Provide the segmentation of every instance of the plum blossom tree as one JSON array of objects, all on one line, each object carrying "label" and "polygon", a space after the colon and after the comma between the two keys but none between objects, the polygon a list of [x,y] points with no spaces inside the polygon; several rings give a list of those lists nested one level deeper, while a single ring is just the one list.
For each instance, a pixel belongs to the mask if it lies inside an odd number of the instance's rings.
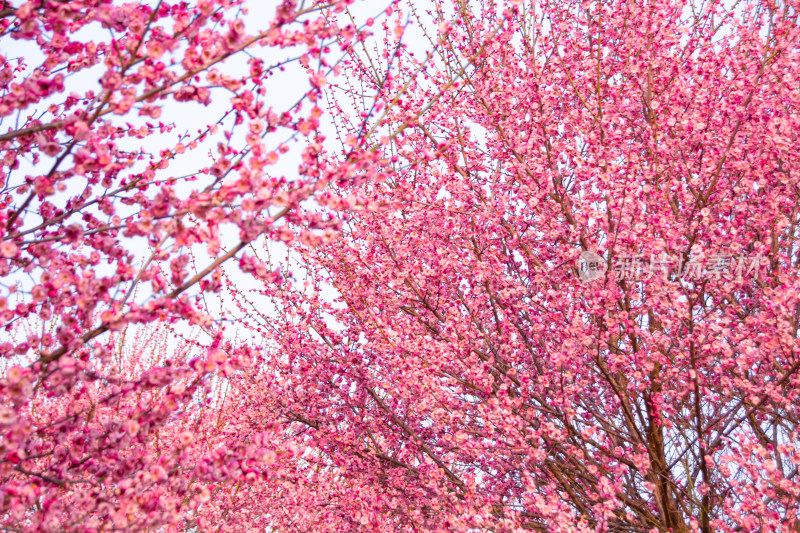
[{"label": "plum blossom tree", "polygon": [[[39,1],[2,4],[2,37],[38,49],[42,63],[3,56],[0,139],[4,167],[0,211],[4,375],[0,384],[0,521],[8,530],[364,531],[749,532],[800,530],[798,423],[800,287],[798,156],[800,89],[799,5],[796,1],[548,0],[393,2],[381,18],[358,26],[346,2],[282,2],[261,29],[253,29],[245,3],[225,0],[156,5]],[[270,96],[281,68],[300,68],[309,84],[286,109],[276,109]],[[169,116],[177,108],[216,114],[195,134],[183,133]],[[272,175],[293,153],[297,166],[289,179]],[[298,53],[286,61],[256,54],[272,48]],[[274,242],[284,242],[290,262],[276,263]],[[322,121],[327,112],[335,133],[324,140]],[[89,90],[78,83],[97,74],[99,86]],[[242,283],[242,272],[259,281],[252,291]]]},{"label": "plum blossom tree", "polygon": [[[4,501],[4,530],[96,530],[112,528],[142,530],[180,524],[192,524],[191,515],[210,498],[214,476],[207,467],[222,458],[214,447],[214,435],[205,431],[202,408],[210,391],[208,375],[215,368],[210,360],[194,369],[177,363],[190,357],[197,347],[187,341],[176,348],[169,347],[166,329],[146,328],[129,335],[111,334],[108,348],[115,350],[110,360],[89,359],[82,368],[65,368],[40,385],[32,374],[16,365],[7,371],[3,386],[27,400],[3,405],[4,443],[8,455],[3,489]],[[254,460],[254,447],[248,449],[231,447],[224,450],[237,460]]]},{"label": "plum blossom tree", "polygon": [[[381,152],[360,142],[343,158],[328,154],[320,127],[325,118],[321,96],[329,78],[338,75],[343,51],[368,35],[346,11],[352,1],[288,0],[265,7],[238,0],[201,0],[197,2],[112,2],[108,0],[5,0],[0,11],[0,161],[0,316],[2,320],[0,399],[0,528],[11,531],[205,530],[232,511],[207,509],[210,500],[226,501],[221,491],[263,478],[265,467],[277,459],[266,429],[245,439],[227,432],[220,421],[224,379],[252,363],[252,348],[222,335],[224,315],[212,313],[206,299],[220,292],[223,264],[233,261],[243,273],[267,280],[278,275],[244,249],[257,238],[285,242],[295,239],[313,245],[328,239],[340,223],[332,209],[347,208],[348,202],[326,188],[331,182],[339,188],[380,173]],[[294,71],[288,92],[284,72]],[[197,123],[193,132],[182,122]]]},{"label": "plum blossom tree", "polygon": [[[395,103],[373,131],[395,168],[385,179],[365,182],[352,192],[362,205],[386,207],[347,212],[339,238],[316,247],[292,243],[308,276],[303,284],[268,283],[254,294],[234,290],[243,320],[264,336],[266,362],[254,373],[231,381],[238,407],[230,418],[253,427],[280,422],[308,448],[296,472],[314,472],[305,510],[279,518],[277,530],[376,531],[547,531],[713,532],[799,531],[800,316],[798,146],[800,127],[800,5],[791,0],[727,2],[582,0],[482,2],[438,1],[422,6],[412,1],[386,18],[384,44],[349,64],[350,77]],[[415,27],[432,40],[426,57],[407,47],[392,55],[397,38]],[[342,134],[364,131],[337,113]],[[260,304],[267,297],[276,299],[278,319]],[[353,93],[343,86],[338,102],[349,105]],[[586,257],[600,268],[589,272]]]}]

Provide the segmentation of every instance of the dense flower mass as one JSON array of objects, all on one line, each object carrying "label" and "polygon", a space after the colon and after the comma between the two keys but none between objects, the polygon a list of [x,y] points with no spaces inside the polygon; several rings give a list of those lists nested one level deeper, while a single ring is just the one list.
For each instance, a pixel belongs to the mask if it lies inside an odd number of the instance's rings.
[{"label": "dense flower mass", "polygon": [[[245,438],[214,431],[218,416],[209,414],[216,384],[252,363],[252,347],[224,337],[205,299],[220,293],[222,266],[233,259],[241,271],[268,281],[278,273],[243,250],[257,239],[316,244],[328,239],[341,223],[327,205],[343,208],[348,202],[326,189],[380,174],[381,154],[362,145],[341,158],[327,154],[320,129],[324,115],[322,93],[327,75],[338,74],[345,50],[366,36],[347,15],[349,1],[283,2],[256,16],[243,1],[116,3],[105,1],[34,1],[2,3],[0,37],[5,44],[0,61],[0,146],[3,188],[0,192],[0,275],[4,292],[0,296],[0,313],[6,332],[0,342],[4,373],[0,386],[0,527],[11,531],[205,529],[201,509],[226,486],[260,479],[276,455],[267,432]],[[287,70],[298,89],[287,104],[273,96]],[[288,178],[272,170],[286,157],[296,162]],[[320,191],[314,210],[301,205]]]},{"label": "dense flower mass", "polygon": [[243,0],[207,0],[191,3],[34,0],[4,3],[0,15],[0,162],[0,313],[5,328],[0,344],[0,527],[13,531],[529,531],[722,532],[800,531],[800,339],[800,251],[793,240],[800,232],[800,3],[793,0],[696,1],[398,0],[365,8],[352,1],[290,0],[265,7]]}]

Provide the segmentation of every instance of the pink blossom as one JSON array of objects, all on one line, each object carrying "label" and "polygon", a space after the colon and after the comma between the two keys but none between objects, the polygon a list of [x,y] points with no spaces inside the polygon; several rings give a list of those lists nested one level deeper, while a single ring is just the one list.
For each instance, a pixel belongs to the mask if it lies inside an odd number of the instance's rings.
[{"label": "pink blossom", "polygon": [[19,249],[15,243],[8,241],[3,241],[0,245],[0,253],[6,258],[11,258],[16,256],[19,250]]}]

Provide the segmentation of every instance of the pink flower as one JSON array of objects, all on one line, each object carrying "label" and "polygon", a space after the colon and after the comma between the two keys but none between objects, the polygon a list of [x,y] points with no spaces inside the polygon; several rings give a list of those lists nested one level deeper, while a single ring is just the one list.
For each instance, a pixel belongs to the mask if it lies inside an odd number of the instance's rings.
[{"label": "pink flower", "polygon": [[265,131],[266,125],[264,121],[260,119],[257,119],[250,122],[249,127],[249,131],[255,135],[259,135]]},{"label": "pink flower", "polygon": [[3,241],[0,245],[0,253],[3,257],[8,258],[12,258],[16,256],[19,250],[16,244],[10,241]]},{"label": "pink flower", "polygon": [[147,46],[148,57],[155,61],[161,58],[165,52],[165,48],[162,42],[156,41],[150,41]]},{"label": "pink flower", "polygon": [[124,423],[125,431],[131,436],[136,436],[139,430],[140,425],[137,421],[133,420],[129,420]]},{"label": "pink flower", "polygon": [[6,376],[10,384],[15,384],[19,383],[23,376],[24,372],[22,368],[17,365],[13,365],[7,372]]},{"label": "pink flower", "polygon": [[317,72],[310,77],[310,82],[313,87],[319,89],[323,88],[327,82],[325,74],[322,72]]},{"label": "pink flower", "polygon": [[267,450],[264,454],[264,463],[268,466],[273,464],[276,458],[276,453],[272,450]]},{"label": "pink flower", "polygon": [[15,413],[11,408],[3,406],[4,407],[0,407],[0,425],[4,425],[6,426],[11,424],[15,421],[16,417]]}]

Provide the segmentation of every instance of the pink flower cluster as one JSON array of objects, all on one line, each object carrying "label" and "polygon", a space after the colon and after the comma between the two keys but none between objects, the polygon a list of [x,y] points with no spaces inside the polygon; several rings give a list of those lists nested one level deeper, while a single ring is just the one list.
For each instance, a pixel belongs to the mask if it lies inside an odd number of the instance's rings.
[{"label": "pink flower cluster", "polygon": [[[800,33],[798,0],[591,2],[580,0],[394,0],[378,14],[350,0],[283,0],[265,17],[248,14],[257,3],[241,0],[118,3],[107,0],[10,0],[0,10],[0,87],[0,529],[12,531],[95,531],[646,532],[788,532],[800,530],[800,204]],[[759,257],[757,275],[725,275],[715,258],[714,273],[683,284],[667,267],[688,264],[701,251],[709,257]],[[605,272],[604,258],[653,258],[662,268],[642,283],[628,275],[586,275],[574,258]],[[182,113],[205,122],[189,132],[174,119]],[[289,70],[303,83],[289,87],[280,74]],[[16,43],[40,55],[10,52]]]}]

